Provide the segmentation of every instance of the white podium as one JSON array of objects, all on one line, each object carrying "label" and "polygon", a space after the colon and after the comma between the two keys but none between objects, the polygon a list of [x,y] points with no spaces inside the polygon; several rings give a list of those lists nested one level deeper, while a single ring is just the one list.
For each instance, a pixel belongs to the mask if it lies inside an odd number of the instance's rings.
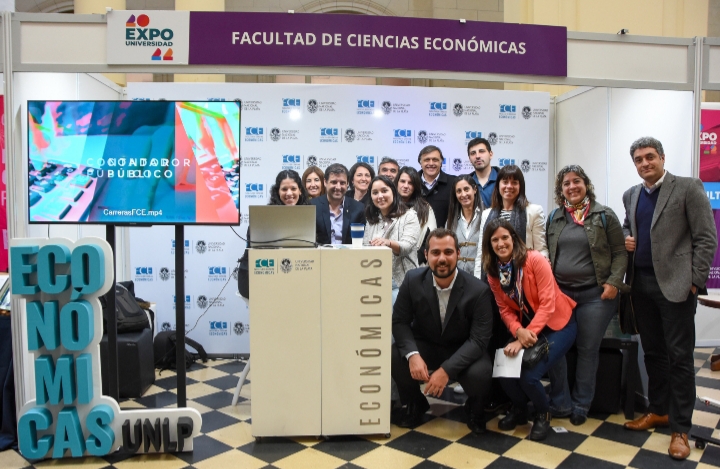
[{"label": "white podium", "polygon": [[387,248],[366,247],[361,249],[293,249],[253,249],[249,250],[250,290],[250,355],[253,363],[251,412],[253,437],[275,436],[384,434],[390,432],[390,370],[392,301],[391,296],[391,251]]}]

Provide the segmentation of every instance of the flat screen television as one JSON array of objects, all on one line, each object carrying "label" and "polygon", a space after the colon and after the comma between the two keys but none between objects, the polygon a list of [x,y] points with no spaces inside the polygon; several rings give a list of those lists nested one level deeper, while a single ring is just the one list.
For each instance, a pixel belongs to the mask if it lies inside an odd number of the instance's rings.
[{"label": "flat screen television", "polygon": [[28,101],[28,202],[30,223],[67,223],[151,225],[164,224],[238,225],[240,221],[239,208],[240,164],[240,103],[232,101],[215,102],[179,101]]}]

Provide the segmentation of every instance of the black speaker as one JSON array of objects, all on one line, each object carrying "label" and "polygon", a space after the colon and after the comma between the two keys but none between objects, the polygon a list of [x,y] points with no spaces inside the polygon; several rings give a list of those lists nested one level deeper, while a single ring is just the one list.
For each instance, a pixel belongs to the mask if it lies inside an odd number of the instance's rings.
[{"label": "black speaker", "polygon": [[[622,389],[623,355],[621,351],[613,348],[600,348],[599,363],[596,378],[595,392],[590,411],[601,413],[615,413],[619,412],[621,407]],[[567,375],[570,390],[574,388],[577,362],[577,350],[574,346],[566,355],[567,363]]]},{"label": "black speaker", "polygon": [[[143,329],[142,331],[119,334],[117,338],[119,386],[119,397],[124,398],[140,398],[154,382],[155,378],[153,344],[153,337],[150,329]],[[104,334],[100,344],[102,383],[103,394],[108,396],[108,372],[109,368],[108,359],[108,335]]]}]

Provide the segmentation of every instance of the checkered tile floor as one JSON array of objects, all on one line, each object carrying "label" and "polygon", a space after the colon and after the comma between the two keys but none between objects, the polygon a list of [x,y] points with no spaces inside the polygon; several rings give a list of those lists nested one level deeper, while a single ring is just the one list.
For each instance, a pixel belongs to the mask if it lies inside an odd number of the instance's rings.
[{"label": "checkered tile floor", "polygon": [[[472,436],[464,422],[465,416],[458,397],[449,388],[441,400],[431,399],[431,408],[423,424],[411,431],[392,426],[391,437],[334,437],[327,440],[276,438],[257,443],[251,435],[250,407],[251,377],[243,388],[239,404],[235,407],[230,406],[233,391],[244,364],[238,361],[223,360],[194,365],[188,372],[187,389],[188,404],[203,414],[202,434],[195,440],[195,449],[193,453],[135,456],[129,457],[118,454],[109,457],[40,462],[33,466],[81,466],[86,469],[113,467],[128,469],[146,464],[163,469],[237,467],[247,469],[272,468],[288,469],[381,468],[403,469],[410,468],[561,468],[603,469],[618,468],[655,469],[669,467],[698,468],[720,467],[720,447],[709,445],[702,451],[693,447],[689,460],[681,462],[671,460],[667,455],[669,432],[665,429],[652,432],[627,432],[621,425],[625,420],[622,414],[592,415],[584,425],[575,428],[565,419],[554,419],[551,425],[564,427],[570,431],[564,434],[552,432],[542,444],[526,440],[530,425],[518,427],[515,431],[503,432],[497,428],[497,418],[488,422],[488,432],[480,436]],[[172,407],[176,405],[176,378],[172,372],[164,371],[143,398],[121,402],[121,408]],[[695,350],[697,395],[720,399],[720,372],[711,373],[709,357],[720,349]],[[702,435],[720,438],[720,410],[708,407],[698,402],[694,415],[694,431]],[[7,469],[33,467],[17,453],[11,450],[0,453],[0,468]]]}]

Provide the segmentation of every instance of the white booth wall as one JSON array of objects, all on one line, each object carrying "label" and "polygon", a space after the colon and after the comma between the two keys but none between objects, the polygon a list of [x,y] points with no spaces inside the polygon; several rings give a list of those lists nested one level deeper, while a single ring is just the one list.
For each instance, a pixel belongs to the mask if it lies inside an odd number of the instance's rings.
[{"label": "white booth wall", "polygon": [[[27,193],[27,100],[122,100],[122,89],[101,75],[78,73],[38,73],[16,72],[14,76],[14,93],[12,115],[15,132],[19,132],[22,145],[14,154],[6,156],[13,159],[13,168],[22,168],[22,174],[13,175],[24,179],[23,192]],[[64,237],[74,241],[89,236],[105,238],[105,227],[101,225],[92,225],[70,224],[65,225],[27,224],[24,228],[28,238]],[[24,403],[35,398],[34,379],[34,368],[33,355],[27,351],[27,346],[23,342],[22,349],[26,351],[21,364],[24,376]],[[116,274],[119,281],[128,278],[125,260],[126,229],[118,229],[116,250],[117,256]],[[27,197],[13,197],[9,194],[9,203],[27,212]],[[22,341],[27,337],[26,323],[22,322]]]},{"label": "white booth wall", "polygon": [[[641,182],[630,156],[629,149],[633,141],[642,136],[654,136],[662,142],[666,155],[665,168],[673,174],[681,176],[692,176],[693,118],[693,93],[688,91],[646,90],[612,88],[584,88],[558,97],[556,101],[556,166],[558,170],[568,164],[580,164],[592,180],[598,201],[612,208],[622,221],[625,215],[621,195],[630,187]],[[696,328],[696,344],[701,347],[720,346],[720,325],[716,311],[699,304],[695,320]]]}]

